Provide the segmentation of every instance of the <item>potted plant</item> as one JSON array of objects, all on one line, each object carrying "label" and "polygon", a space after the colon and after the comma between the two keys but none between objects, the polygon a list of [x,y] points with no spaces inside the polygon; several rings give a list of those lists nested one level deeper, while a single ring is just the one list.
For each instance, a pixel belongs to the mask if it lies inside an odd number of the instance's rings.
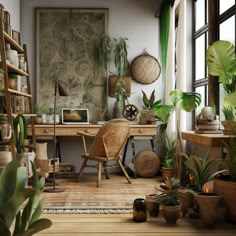
[{"label": "potted plant", "polygon": [[40,124],[44,122],[43,121],[42,115],[45,111],[45,105],[35,104],[34,104],[33,108],[33,112],[34,112],[36,116],[35,118],[35,122],[36,124]]},{"label": "potted plant", "polygon": [[17,74],[13,72],[9,72],[8,74],[8,78],[9,88],[15,90],[17,90],[17,77],[18,75]]},{"label": "potted plant", "polygon": [[155,186],[155,188],[158,192],[158,193],[155,198],[156,201],[159,202],[162,207],[163,213],[163,215],[168,224],[176,224],[176,222],[180,215],[181,209],[181,205],[178,199],[178,194],[181,190],[181,184],[179,179],[172,177],[171,179],[167,178],[161,185],[157,186]]},{"label": "potted plant", "polygon": [[[209,74],[220,77],[219,78],[219,82],[221,82],[225,92],[224,100],[224,104],[231,106],[234,111],[233,113],[234,115],[234,120],[235,122],[236,106],[235,108],[236,100],[236,64],[235,47],[231,42],[223,40],[218,40],[213,43],[207,50],[207,62]],[[225,128],[228,124],[228,121],[226,121],[222,123]],[[232,125],[232,121],[229,121],[230,125]]]},{"label": "potted plant", "polygon": [[165,157],[163,161],[162,162],[162,177],[164,181],[167,177],[170,178],[173,176],[173,168],[176,152],[176,144],[174,139],[170,139],[167,135],[165,141]]},{"label": "potted plant", "polygon": [[175,165],[177,177],[180,178],[182,173],[182,157],[181,157],[183,152],[181,143],[182,137],[181,139],[181,134],[179,128],[180,127],[179,122],[179,117],[180,111],[181,109],[187,112],[191,112],[192,111],[200,105],[201,101],[201,96],[199,93],[195,92],[183,92],[182,90],[176,89],[177,90],[172,90],[170,93],[172,104],[168,105],[164,104],[156,104],[153,109],[155,117],[160,121],[162,122],[159,126],[159,128],[160,132],[165,134],[167,129],[168,123],[170,117],[173,113],[175,110],[177,116],[175,120],[176,132],[175,143],[177,151],[176,152]]},{"label": "potted plant", "polygon": [[117,102],[122,112],[125,105],[125,101],[129,95],[130,93],[130,85],[131,81],[130,76],[126,76],[127,73],[129,73],[128,49],[127,41],[129,40],[126,38],[121,37],[118,39],[113,39],[115,40],[114,59],[114,63],[116,70],[116,74],[110,76],[109,79],[109,96],[113,97],[113,95],[116,99],[115,108],[118,109],[116,103]]},{"label": "potted plant", "polygon": [[142,90],[143,97],[142,98],[144,106],[143,110],[140,117],[140,124],[150,124],[156,121],[156,119],[153,113],[153,108],[157,105],[161,103],[161,100],[159,100],[155,101],[155,89],[154,89],[151,94],[149,98],[146,93]]},{"label": "potted plant", "polygon": [[32,187],[25,187],[28,180],[28,174],[26,169],[22,164],[26,161],[21,158],[16,158],[7,165],[4,169],[0,175],[0,235],[9,236],[19,235],[18,236],[32,235],[50,227],[51,227],[52,223],[49,219],[44,218],[40,218],[43,208],[43,201],[40,197],[44,187],[45,181],[44,177],[39,178],[33,163],[32,164],[33,175],[32,182]]},{"label": "potted plant", "polygon": [[[224,142],[225,145],[228,152],[227,156],[226,156],[224,161],[223,159],[224,166],[223,168],[226,172],[226,174],[214,179],[214,191],[218,193],[223,196],[223,198],[226,208],[226,216],[228,220],[234,223],[236,223],[236,207],[234,199],[235,199],[236,191],[236,139],[233,135],[232,138],[230,138],[228,142]],[[234,136],[236,133],[236,129],[234,129],[233,132]]]},{"label": "potted plant", "polygon": [[222,125],[224,126],[224,134],[231,134],[234,129],[235,131],[236,127],[236,111],[234,107],[235,106],[229,105],[224,105],[222,109],[223,115],[224,113],[225,121],[222,121]]}]

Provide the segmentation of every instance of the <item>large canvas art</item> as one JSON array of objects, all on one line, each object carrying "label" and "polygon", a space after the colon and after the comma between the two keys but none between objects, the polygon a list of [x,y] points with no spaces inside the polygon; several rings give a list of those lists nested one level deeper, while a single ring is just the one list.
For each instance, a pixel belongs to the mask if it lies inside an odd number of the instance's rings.
[{"label": "large canvas art", "polygon": [[69,97],[57,97],[57,104],[58,112],[62,107],[75,108],[88,108],[89,110],[91,119],[96,119],[96,110],[104,108],[106,101],[106,79],[104,74],[97,71],[95,67],[94,52],[94,46],[96,41],[102,34],[107,33],[107,19],[108,9],[52,9],[36,8],[36,80],[37,102],[41,105],[45,105],[49,108],[53,109],[54,87],[55,81],[59,80],[69,93]]}]

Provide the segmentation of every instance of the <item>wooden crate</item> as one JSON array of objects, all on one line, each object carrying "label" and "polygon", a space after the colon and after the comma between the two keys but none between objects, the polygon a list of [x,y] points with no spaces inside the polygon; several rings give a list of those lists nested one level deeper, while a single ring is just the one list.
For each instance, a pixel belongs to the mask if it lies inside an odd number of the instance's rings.
[{"label": "wooden crate", "polygon": [[73,165],[70,163],[60,163],[59,166],[59,170],[56,174],[57,177],[73,178],[75,173],[75,169]]},{"label": "wooden crate", "polygon": [[[54,163],[54,159],[51,158],[46,160],[41,159],[37,159],[37,167],[39,167],[40,168],[42,173],[49,173],[54,171],[53,167]],[[59,158],[55,158],[55,172],[58,172],[59,170]]]}]

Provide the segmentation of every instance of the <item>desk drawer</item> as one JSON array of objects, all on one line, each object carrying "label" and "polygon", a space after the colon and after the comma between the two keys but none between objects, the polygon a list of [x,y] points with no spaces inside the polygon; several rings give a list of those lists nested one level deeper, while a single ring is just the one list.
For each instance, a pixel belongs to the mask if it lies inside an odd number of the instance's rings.
[{"label": "desk drawer", "polygon": [[148,127],[150,126],[140,127],[132,127],[131,125],[130,130],[130,136],[155,136],[156,134],[156,126],[154,127],[152,126]]}]

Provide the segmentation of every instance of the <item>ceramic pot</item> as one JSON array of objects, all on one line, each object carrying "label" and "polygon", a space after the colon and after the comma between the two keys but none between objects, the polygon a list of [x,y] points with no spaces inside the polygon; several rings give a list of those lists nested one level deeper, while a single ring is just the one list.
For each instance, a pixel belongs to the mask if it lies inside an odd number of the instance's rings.
[{"label": "ceramic pot", "polygon": [[161,172],[162,170],[162,178],[163,182],[168,176],[169,180],[173,175],[173,168],[168,168],[162,167]]},{"label": "ceramic pot", "polygon": [[180,216],[180,212],[181,212],[182,205],[180,204],[181,205],[173,206],[167,206],[163,205],[162,207],[163,211],[163,216],[168,224],[176,224],[176,222]]},{"label": "ceramic pot", "polygon": [[15,78],[9,78],[8,80],[9,84],[9,88],[15,90],[17,90],[17,79]]},{"label": "ceramic pot", "polygon": [[149,215],[149,216],[153,217],[157,217],[159,213],[159,204],[158,202],[154,200],[155,194],[148,194],[150,195],[146,195],[146,200],[145,198],[146,204],[146,209]]},{"label": "ceramic pot", "polygon": [[12,161],[12,156],[11,152],[7,151],[0,151],[0,167],[1,169],[7,166],[8,164],[8,163]]},{"label": "ceramic pot", "polygon": [[188,210],[188,209],[193,208],[194,204],[194,197],[193,193],[189,192],[179,192],[178,194],[178,198],[181,204],[182,204],[182,208],[181,208],[183,216],[183,218],[186,214]]},{"label": "ceramic pot", "polygon": [[0,125],[1,139],[4,141],[8,141],[11,137],[12,133],[12,129],[10,124],[9,123],[5,123]]},{"label": "ceramic pot", "polygon": [[10,44],[7,43],[6,46],[6,59],[9,60],[10,63],[14,66],[18,68],[19,66],[18,52],[15,50],[13,50],[10,48]]},{"label": "ceramic pot", "polygon": [[215,225],[217,218],[217,212],[220,205],[221,198],[222,197],[215,193],[199,193],[195,195],[195,197],[199,206],[201,218],[204,224],[211,227]]}]

